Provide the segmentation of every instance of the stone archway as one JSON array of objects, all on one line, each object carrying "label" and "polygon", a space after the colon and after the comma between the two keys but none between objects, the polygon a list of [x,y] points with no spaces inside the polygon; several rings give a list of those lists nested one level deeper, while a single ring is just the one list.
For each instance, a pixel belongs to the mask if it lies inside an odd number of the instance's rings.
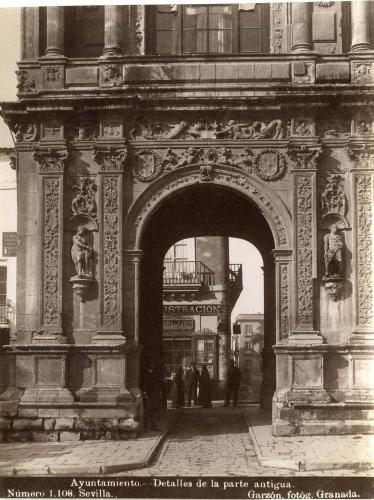
[{"label": "stone archway", "polygon": [[[282,203],[272,193],[268,193],[247,175],[235,168],[221,165],[196,165],[178,170],[178,175],[173,173],[163,176],[143,193],[134,204],[124,228],[125,253],[124,290],[125,332],[134,332],[133,341],[148,349],[144,334],[145,329],[160,330],[160,317],[155,314],[152,325],[144,325],[143,317],[153,317],[142,302],[142,275],[147,274],[149,286],[155,286],[152,304],[157,299],[160,303],[161,275],[152,273],[157,260],[161,271],[161,258],[174,239],[193,236],[193,232],[205,235],[204,231],[214,231],[217,235],[221,230],[226,235],[241,237],[250,241],[253,236],[250,229],[254,219],[260,219],[267,232],[267,242],[255,241],[255,246],[259,247],[264,260],[264,277],[266,285],[265,308],[266,317],[265,322],[266,342],[263,352],[265,379],[262,399],[266,406],[270,407],[272,394],[275,387],[275,364],[272,346],[282,338],[288,337],[290,326],[289,282],[291,259],[291,253],[288,247],[289,237],[290,217]],[[236,227],[232,227],[230,232],[229,221],[221,219],[212,230],[203,224],[192,224],[190,228],[172,227],[173,222],[166,224],[171,231],[170,238],[158,229],[157,234],[161,241],[158,253],[154,252],[150,265],[146,240],[151,226],[155,227],[155,220],[165,221],[166,206],[174,201],[172,213],[176,214],[178,205],[183,205],[185,198],[184,194],[188,191],[190,196],[197,189],[209,198],[209,203],[214,203],[214,192],[227,193],[228,198],[242,200],[239,211],[245,218],[245,204],[252,208],[253,213],[248,212],[247,218]],[[192,219],[194,214],[189,210]],[[178,225],[183,225],[180,219]]]}]

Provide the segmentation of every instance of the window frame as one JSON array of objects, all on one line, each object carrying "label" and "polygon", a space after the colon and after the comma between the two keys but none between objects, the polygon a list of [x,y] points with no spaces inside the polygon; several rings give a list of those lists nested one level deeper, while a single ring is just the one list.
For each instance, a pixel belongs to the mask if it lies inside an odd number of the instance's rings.
[{"label": "window frame", "polygon": [[[256,3],[256,7],[260,8],[261,49],[258,51],[250,51],[242,52],[241,25],[241,12],[246,12],[238,8],[240,4],[228,4],[232,9],[232,52],[209,52],[209,23],[207,26],[207,42],[208,52],[184,52],[184,31],[183,24],[184,8],[188,5],[178,5],[175,11],[175,52],[160,54],[157,51],[157,20],[157,11],[158,5],[149,6],[150,12],[148,18],[148,43],[146,44],[147,52],[152,55],[157,55],[161,57],[176,56],[182,55],[187,57],[202,56],[224,56],[241,55],[245,56],[252,55],[257,55],[265,53],[270,53],[270,16],[269,5],[265,3]],[[206,4],[207,10],[211,7],[225,5],[227,4]],[[209,13],[208,15],[208,24],[209,22]]]}]

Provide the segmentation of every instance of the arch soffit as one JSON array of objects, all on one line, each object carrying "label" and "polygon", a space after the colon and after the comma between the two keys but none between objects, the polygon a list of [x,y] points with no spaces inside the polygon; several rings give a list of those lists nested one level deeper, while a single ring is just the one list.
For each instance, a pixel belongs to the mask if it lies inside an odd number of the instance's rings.
[{"label": "arch soffit", "polygon": [[273,234],[276,249],[288,247],[292,238],[288,231],[291,226],[291,216],[287,208],[279,197],[254,179],[244,171],[232,166],[214,165],[212,176],[209,181],[203,180],[200,169],[201,164],[192,164],[170,172],[153,181],[150,186],[143,191],[130,207],[124,228],[125,244],[125,251],[139,250],[141,238],[144,229],[148,221],[161,202],[171,195],[187,187],[199,184],[214,184],[227,187],[243,194],[261,210]]}]

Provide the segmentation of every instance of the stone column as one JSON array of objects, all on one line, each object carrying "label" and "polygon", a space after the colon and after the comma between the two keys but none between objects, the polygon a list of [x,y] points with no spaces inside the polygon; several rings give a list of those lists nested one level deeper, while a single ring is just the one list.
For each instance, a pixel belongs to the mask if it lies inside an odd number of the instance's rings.
[{"label": "stone column", "polygon": [[351,3],[351,51],[356,52],[368,50],[370,49],[370,33],[369,14],[370,2],[368,1],[353,0],[349,3]]},{"label": "stone column", "polygon": [[102,211],[101,215],[100,274],[100,295],[101,305],[99,319],[98,335],[93,339],[93,343],[115,344],[124,342],[123,331],[122,304],[122,231],[123,221],[122,212],[123,178],[124,161],[127,154],[125,148],[116,148],[104,145],[95,147],[94,155],[96,161],[100,166],[100,183]]},{"label": "stone column", "polygon": [[103,56],[118,56],[122,54],[121,47],[121,37],[122,21],[121,23],[122,15],[122,7],[118,5],[105,5],[104,36],[104,45]]},{"label": "stone column", "polygon": [[313,47],[312,38],[312,2],[298,2],[292,4],[292,50],[295,52],[300,52],[311,51]]},{"label": "stone column", "polygon": [[289,152],[296,168],[292,170],[294,186],[294,245],[295,251],[294,274],[294,290],[296,301],[292,332],[289,342],[302,343],[322,343],[322,338],[315,329],[314,305],[317,300],[315,288],[315,281],[317,277],[317,196],[316,181],[317,165],[316,161],[320,153],[320,146],[294,145]]},{"label": "stone column", "polygon": [[51,57],[59,57],[64,56],[64,7],[47,7],[47,46],[45,51],[45,55]]},{"label": "stone column", "polygon": [[39,7],[21,7],[21,59],[37,59],[39,56]]}]

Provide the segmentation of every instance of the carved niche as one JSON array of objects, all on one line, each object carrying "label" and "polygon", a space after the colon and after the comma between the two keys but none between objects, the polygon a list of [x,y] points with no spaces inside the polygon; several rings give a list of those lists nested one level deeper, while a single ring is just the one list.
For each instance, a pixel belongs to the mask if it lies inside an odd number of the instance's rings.
[{"label": "carved niche", "polygon": [[76,275],[70,279],[72,286],[73,292],[77,294],[82,302],[85,302],[87,295],[88,289],[94,278],[94,251],[90,242],[89,233],[85,227],[79,226],[75,235],[73,236],[72,241],[71,256],[75,266],[76,271]]},{"label": "carved niche", "polygon": [[356,216],[357,238],[357,282],[358,304],[358,322],[359,326],[368,327],[372,327],[374,318],[373,291],[373,252],[372,248],[373,234],[373,180],[372,175],[361,175],[356,177],[356,199],[357,207]]},{"label": "carved niche", "polygon": [[327,174],[323,182],[323,189],[321,195],[321,212],[323,218],[330,215],[335,215],[344,218],[346,213],[346,199],[344,185],[344,178],[338,174]]},{"label": "carved niche", "polygon": [[76,193],[71,203],[71,210],[72,214],[70,221],[75,229],[79,226],[83,226],[91,230],[97,230],[97,208],[96,197],[97,187],[94,177],[82,176],[72,178],[73,183],[71,189],[76,192]]}]

